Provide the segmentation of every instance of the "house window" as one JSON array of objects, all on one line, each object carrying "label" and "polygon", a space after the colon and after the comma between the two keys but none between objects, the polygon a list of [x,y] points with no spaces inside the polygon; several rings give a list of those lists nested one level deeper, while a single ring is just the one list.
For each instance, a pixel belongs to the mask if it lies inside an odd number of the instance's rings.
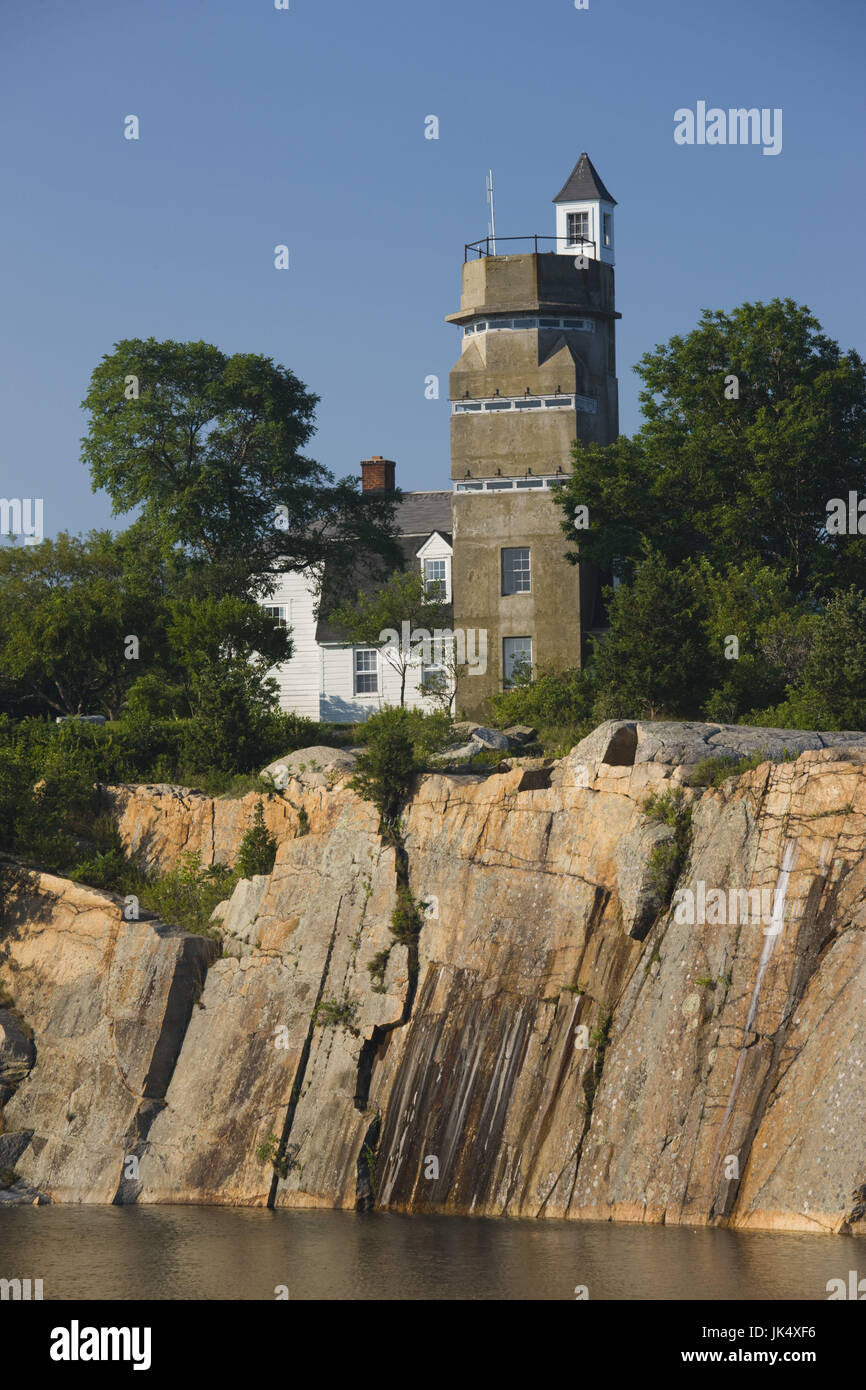
[{"label": "house window", "polygon": [[264,612],[274,619],[276,626],[284,628],[288,626],[288,610],[287,605],[277,605],[267,604],[263,606]]},{"label": "house window", "polygon": [[513,688],[517,680],[531,678],[532,662],[532,639],[528,636],[510,637],[503,639],[503,680],[504,688],[508,689]]},{"label": "house window", "polygon": [[612,221],[611,214],[607,213],[603,213],[603,245],[608,248],[611,246],[612,230]]},{"label": "house window", "polygon": [[502,548],[502,594],[507,595],[530,591],[530,548]]},{"label": "house window", "polygon": [[446,675],[445,668],[438,664],[422,665],[421,678],[421,689],[428,694],[443,694],[446,684]]},{"label": "house window", "polygon": [[354,653],[354,691],[355,695],[378,693],[378,655],[376,649],[355,648]]},{"label": "house window", "polygon": [[447,597],[447,562],[445,558],[439,559],[424,559],[424,574],[425,590],[429,599],[437,598],[443,600]]},{"label": "house window", "polygon": [[588,239],[588,211],[567,213],[567,233],[569,243],[575,244]]}]

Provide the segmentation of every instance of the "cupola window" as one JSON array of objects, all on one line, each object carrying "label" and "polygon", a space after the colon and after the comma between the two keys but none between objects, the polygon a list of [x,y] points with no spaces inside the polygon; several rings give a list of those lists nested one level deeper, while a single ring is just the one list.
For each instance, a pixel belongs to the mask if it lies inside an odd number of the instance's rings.
[{"label": "cupola window", "polygon": [[576,244],[588,239],[589,233],[589,215],[587,211],[573,212],[567,214],[567,233],[570,244]]}]

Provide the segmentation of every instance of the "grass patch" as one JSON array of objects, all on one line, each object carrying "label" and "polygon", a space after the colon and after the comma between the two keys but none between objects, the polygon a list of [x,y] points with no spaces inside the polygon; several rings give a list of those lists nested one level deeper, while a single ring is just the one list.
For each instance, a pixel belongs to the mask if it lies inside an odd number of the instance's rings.
[{"label": "grass patch", "polygon": [[695,787],[707,787],[718,788],[725,781],[742,775],[769,761],[786,763],[797,760],[798,754],[785,749],[781,758],[771,758],[766,751],[760,750],[753,754],[745,757],[728,754],[705,757],[697,763],[689,777],[689,785]]}]

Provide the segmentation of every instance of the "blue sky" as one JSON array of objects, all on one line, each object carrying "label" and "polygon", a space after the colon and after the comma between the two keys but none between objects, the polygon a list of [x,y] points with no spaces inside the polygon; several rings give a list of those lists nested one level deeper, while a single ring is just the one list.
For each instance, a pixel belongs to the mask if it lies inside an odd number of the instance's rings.
[{"label": "blue sky", "polygon": [[[414,489],[449,486],[447,374],[459,354],[458,332],[443,317],[458,308],[463,244],[486,234],[485,174],[494,168],[499,235],[554,232],[552,198],[585,148],[616,199],[618,354],[622,431],[631,434],[639,422],[634,364],[646,349],[694,326],[701,310],[787,295],[809,306],[841,346],[864,351],[864,48],[866,9],[861,0],[592,0],[584,12],[570,0],[414,0],[292,0],[289,12],[274,10],[273,0],[51,0],[37,5],[8,0],[0,15],[0,138],[4,179],[0,388],[4,418],[0,495],[45,498],[45,534],[112,524],[108,498],[92,492],[78,453],[87,418],[79,408],[94,364],[122,337],[206,339],[226,351],[259,351],[290,367],[321,399],[310,453],[340,476],[357,472],[358,460],[375,452],[398,460],[398,482]],[[717,106],[783,108],[783,148],[775,158],[752,146],[680,147],[673,141],[674,111],[702,100]],[[290,247],[291,270],[274,270],[274,246]],[[425,376],[441,377],[441,400],[424,399]],[[140,117],[140,140],[122,138],[127,114]],[[439,117],[439,140],[424,139],[425,116]]]}]

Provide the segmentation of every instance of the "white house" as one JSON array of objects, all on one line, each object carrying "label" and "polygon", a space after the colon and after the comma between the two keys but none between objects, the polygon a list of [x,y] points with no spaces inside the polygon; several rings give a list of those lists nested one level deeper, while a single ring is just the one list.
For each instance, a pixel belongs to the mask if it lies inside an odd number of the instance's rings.
[{"label": "white house", "polygon": [[[350,646],[341,641],[325,613],[317,613],[322,573],[314,577],[298,572],[287,572],[264,605],[277,622],[292,629],[293,656],[269,673],[278,681],[280,708],[317,720],[349,723],[362,722],[382,706],[400,704],[400,672],[381,648]],[[395,514],[406,569],[416,566],[429,585],[437,584],[447,603],[452,603],[452,553],[451,490],[406,493]],[[406,675],[405,704],[432,710],[436,703],[423,691],[425,682],[438,675],[438,667],[412,663]],[[363,491],[394,490],[394,462],[375,457],[361,463]]]}]

